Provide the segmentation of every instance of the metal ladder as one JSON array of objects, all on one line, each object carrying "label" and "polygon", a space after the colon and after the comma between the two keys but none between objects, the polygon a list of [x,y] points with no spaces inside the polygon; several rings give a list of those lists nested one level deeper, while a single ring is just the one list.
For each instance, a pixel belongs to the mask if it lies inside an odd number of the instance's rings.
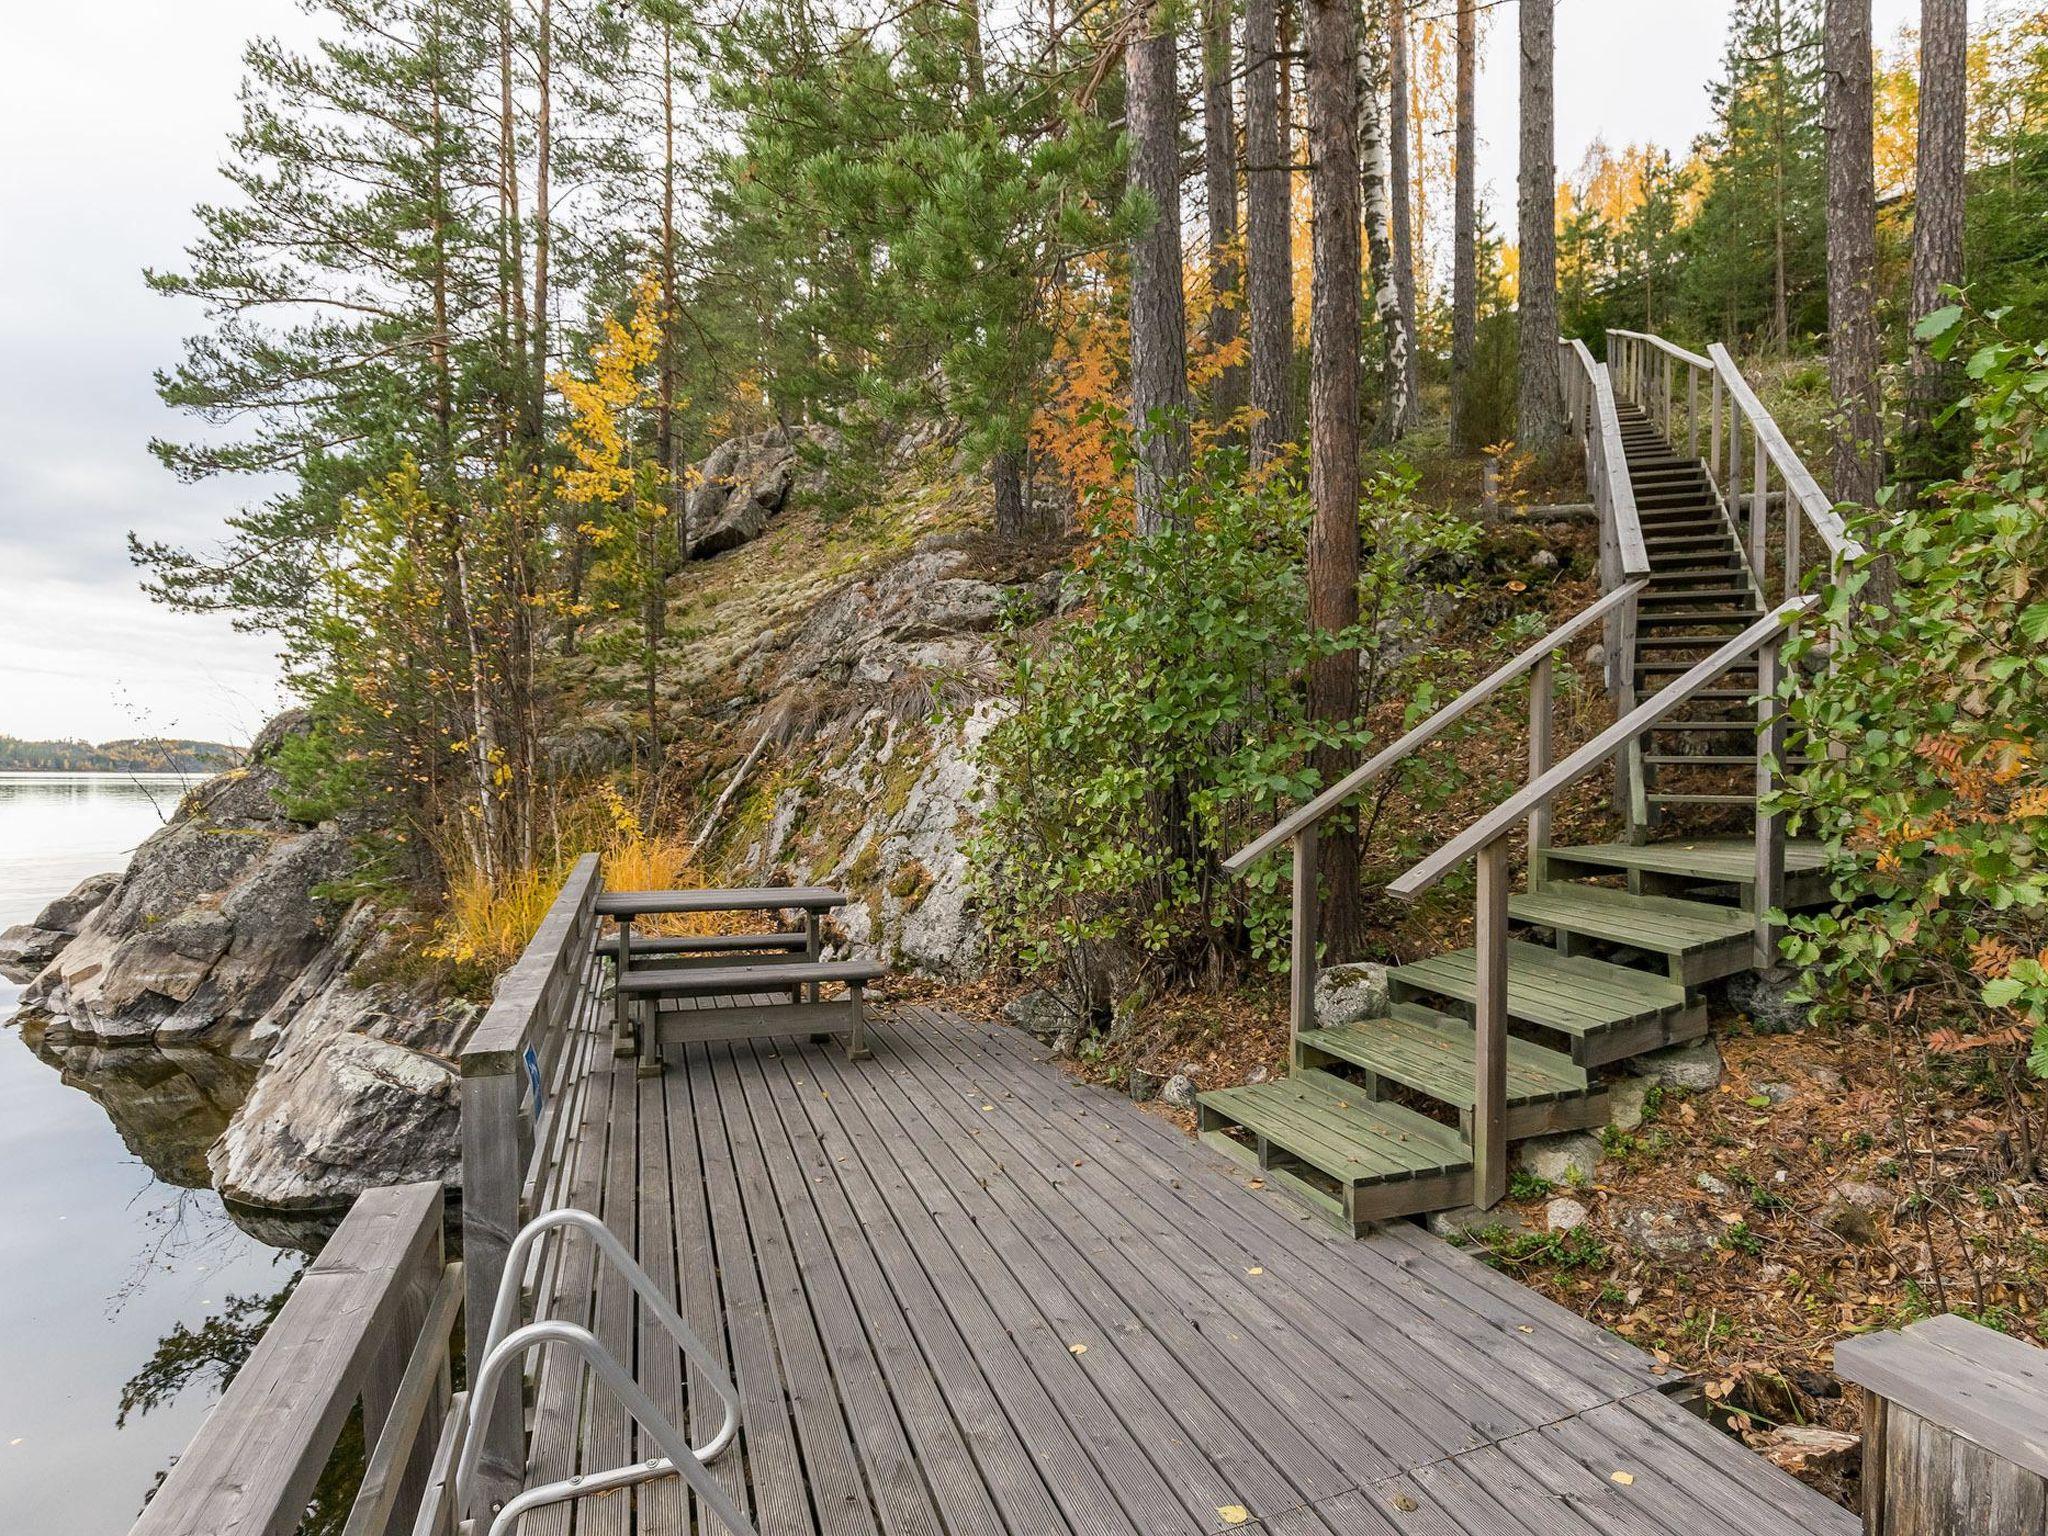
[{"label": "metal ladder", "polygon": [[[663,1455],[620,1467],[573,1476],[526,1489],[503,1505],[490,1523],[489,1536],[504,1536],[526,1513],[545,1506],[606,1493],[674,1474],[681,1476],[734,1536],[759,1536],[755,1526],[705,1469],[731,1447],[739,1425],[739,1398],[729,1375],[616,1237],[594,1214],[578,1208],[564,1207],[543,1213],[520,1230],[509,1247],[477,1378],[469,1392],[453,1484],[458,1519],[468,1516],[483,1444],[480,1428],[489,1422],[500,1387],[527,1353],[550,1344],[565,1346],[583,1361],[660,1447]],[[599,1254],[624,1277],[694,1367],[714,1389],[725,1407],[719,1430],[702,1447],[693,1447],[639,1384],[588,1329],[565,1321],[544,1319],[513,1328],[520,1302],[520,1277],[534,1248],[550,1233],[573,1227],[589,1232]]]}]

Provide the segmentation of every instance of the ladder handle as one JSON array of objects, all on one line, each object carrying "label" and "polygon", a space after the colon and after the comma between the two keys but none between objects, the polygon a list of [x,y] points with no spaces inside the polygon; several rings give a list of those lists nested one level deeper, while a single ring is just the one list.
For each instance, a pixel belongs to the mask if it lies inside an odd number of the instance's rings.
[{"label": "ladder handle", "polygon": [[[713,1478],[664,1413],[589,1330],[566,1321],[550,1320],[525,1325],[498,1342],[485,1358],[470,1396],[471,1425],[486,1422],[509,1369],[526,1353],[549,1344],[560,1344],[580,1356],[647,1433],[651,1434],[666,1454],[642,1463],[568,1478],[522,1491],[498,1511],[490,1527],[490,1536],[504,1536],[531,1509],[633,1485],[678,1472],[735,1536],[758,1536],[757,1530]],[[466,1512],[482,1443],[480,1437],[467,1436],[455,1478],[456,1510]]]},{"label": "ladder handle", "polygon": [[530,1251],[548,1232],[574,1226],[589,1232],[599,1251],[623,1275],[692,1364],[707,1376],[725,1408],[721,1427],[705,1445],[692,1453],[701,1464],[714,1460],[728,1448],[737,1431],[740,1407],[737,1391],[726,1371],[612,1232],[593,1214],[577,1207],[561,1207],[541,1214],[521,1229],[508,1249],[485,1344],[486,1357],[505,1337],[517,1313],[521,1275]]}]

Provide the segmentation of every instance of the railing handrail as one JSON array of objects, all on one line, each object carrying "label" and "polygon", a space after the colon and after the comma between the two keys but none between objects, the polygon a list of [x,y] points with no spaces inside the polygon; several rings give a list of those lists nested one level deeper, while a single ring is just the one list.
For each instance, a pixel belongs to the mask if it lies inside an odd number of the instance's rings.
[{"label": "railing handrail", "polygon": [[1480,850],[1505,834],[1518,821],[1597,768],[1618,749],[1650,728],[1800,615],[1819,605],[1818,595],[1807,595],[1786,600],[1555,766],[1520,789],[1449,842],[1389,884],[1389,893],[1411,901]]},{"label": "railing handrail", "polygon": [[1656,334],[1621,328],[1609,328],[1606,334],[1643,342],[1677,360],[1703,371],[1711,371],[1713,365],[1709,359],[1679,346]]},{"label": "railing handrail", "polygon": [[1619,575],[1622,582],[1649,576],[1651,569],[1626,459],[1609,367],[1593,358],[1589,348],[1578,338],[1565,339],[1586,372],[1592,395],[1593,420],[1588,424],[1588,437],[1597,431],[1599,446],[1599,483],[1588,487],[1597,502],[1604,498],[1603,518],[1610,522],[1619,560]]},{"label": "railing handrail", "polygon": [[531,1044],[536,1021],[545,1025],[550,990],[566,963],[572,967],[584,956],[571,953],[567,940],[582,914],[583,900],[595,897],[600,877],[600,862],[596,854],[585,854],[577,861],[525,950],[498,984],[491,1003],[458,1054],[464,1076],[517,1071],[525,1048]]},{"label": "railing handrail", "polygon": [[347,1530],[388,1528],[376,1517],[409,1516],[404,1474],[422,1444],[432,1444],[443,1429],[446,1360],[461,1290],[443,1262],[444,1191],[439,1182],[374,1187],[361,1194],[321,1252],[307,1267],[286,1302],[132,1527],[131,1536],[283,1536],[299,1528],[323,1468],[358,1399],[371,1442],[369,1469]]},{"label": "railing handrail", "polygon": [[1647,583],[1639,579],[1600,598],[1441,708],[1368,761],[1222,862],[1223,870],[1234,875],[1322,820],[1366,786],[1440,734],[1446,728],[1642,590]]},{"label": "railing handrail", "polygon": [[1710,365],[1750,424],[1759,441],[1832,556],[1840,560],[1854,560],[1864,553],[1863,547],[1849,535],[1843,520],[1756,394],[1723,344],[1716,341],[1709,346]]}]

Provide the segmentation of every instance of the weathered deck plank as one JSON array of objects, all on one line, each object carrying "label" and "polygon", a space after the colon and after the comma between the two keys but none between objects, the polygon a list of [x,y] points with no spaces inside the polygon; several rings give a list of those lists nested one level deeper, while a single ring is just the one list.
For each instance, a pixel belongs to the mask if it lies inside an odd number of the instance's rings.
[{"label": "weathered deck plank", "polygon": [[[907,1006],[875,1022],[872,1060],[801,1041],[678,1047],[658,1080],[596,1052],[562,1189],[612,1223],[732,1370],[744,1403],[741,1442],[718,1466],[767,1536],[1178,1536],[1241,1529],[1267,1536],[1498,1536],[1537,1529],[1565,1536],[1847,1536],[1855,1522],[1670,1404],[1647,1357],[1404,1223],[1356,1243],[1334,1238],[1159,1118],[1063,1075],[1026,1036]],[[623,1459],[634,1443],[622,1417],[547,1366],[539,1378],[531,1475]],[[592,1273],[584,1243],[559,1265],[552,1314],[593,1319],[602,1337],[634,1341],[632,1298]],[[670,1483],[578,1507],[576,1536],[686,1529],[681,1489]],[[644,1325],[637,1330],[640,1378],[703,1439],[717,1426],[718,1405]],[[524,1529],[568,1536],[568,1520],[533,1516]]]}]

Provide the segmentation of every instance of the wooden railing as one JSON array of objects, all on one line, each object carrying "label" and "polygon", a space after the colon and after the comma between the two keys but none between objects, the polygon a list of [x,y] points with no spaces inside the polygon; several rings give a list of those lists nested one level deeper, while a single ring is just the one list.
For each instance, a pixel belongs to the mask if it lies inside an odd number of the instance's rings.
[{"label": "wooden railing", "polygon": [[1389,885],[1389,893],[1411,902],[1468,860],[1477,859],[1474,1160],[1474,1204],[1488,1207],[1504,1196],[1507,1184],[1506,1105],[1508,877],[1511,833],[1526,817],[1532,828],[1531,874],[1540,866],[1540,844],[1535,842],[1535,822],[1557,796],[1623,750],[1737,664],[1755,654],[1759,673],[1758,718],[1762,739],[1758,768],[1756,946],[1759,963],[1767,963],[1776,946],[1769,913],[1782,902],[1784,863],[1781,815],[1765,809],[1782,749],[1783,705],[1778,696],[1781,648],[1789,624],[1820,602],[1816,596],[1788,599],[1549,770],[1533,776],[1523,788]]},{"label": "wooden railing", "polygon": [[[1839,579],[1844,565],[1864,552],[1723,345],[1714,342],[1704,357],[1644,332],[1609,331],[1610,362],[1618,395],[1645,410],[1675,446],[1683,420],[1688,457],[1699,458],[1702,439],[1708,448],[1704,460],[1718,498],[1766,607],[1807,589],[1810,548],[1819,546],[1830,582]],[[1784,513],[1773,521],[1774,502]]]},{"label": "wooden railing", "polygon": [[[1320,941],[1316,872],[1319,824],[1469,713],[1526,674],[1530,677],[1530,775],[1535,778],[1550,767],[1553,707],[1553,655],[1583,633],[1635,600],[1644,583],[1637,581],[1608,594],[1557,627],[1302,807],[1222,862],[1224,871],[1236,875],[1286,842],[1293,847],[1290,1008],[1290,1064],[1295,1066],[1299,1034],[1314,1027],[1314,994]],[[1548,845],[1547,809],[1530,827],[1532,842]]]},{"label": "wooden railing", "polygon": [[297,1286],[133,1527],[130,1536],[287,1536],[300,1528],[319,1478],[354,1407],[360,1401],[367,1458],[365,1474],[343,1527],[344,1536],[392,1536],[412,1532],[449,1440],[444,1431],[460,1401],[451,1391],[451,1339],[463,1306],[463,1265],[444,1262],[442,1185],[428,1182],[372,1189],[362,1194]]},{"label": "wooden railing", "polygon": [[[489,1319],[513,1238],[528,1219],[555,1202],[550,1184],[564,1165],[562,1150],[575,1128],[573,1091],[588,1070],[592,1053],[612,1046],[595,1013],[595,903],[601,887],[598,857],[588,853],[578,860],[520,959],[500,982],[491,1005],[460,1054],[463,1187],[462,1226],[469,1316]],[[488,1422],[475,1428],[484,1445],[475,1486],[480,1508],[493,1509],[514,1496],[525,1482],[523,1425],[517,1394],[501,1394]],[[476,1379],[485,1330],[478,1325],[466,1335],[468,1379]]]}]

